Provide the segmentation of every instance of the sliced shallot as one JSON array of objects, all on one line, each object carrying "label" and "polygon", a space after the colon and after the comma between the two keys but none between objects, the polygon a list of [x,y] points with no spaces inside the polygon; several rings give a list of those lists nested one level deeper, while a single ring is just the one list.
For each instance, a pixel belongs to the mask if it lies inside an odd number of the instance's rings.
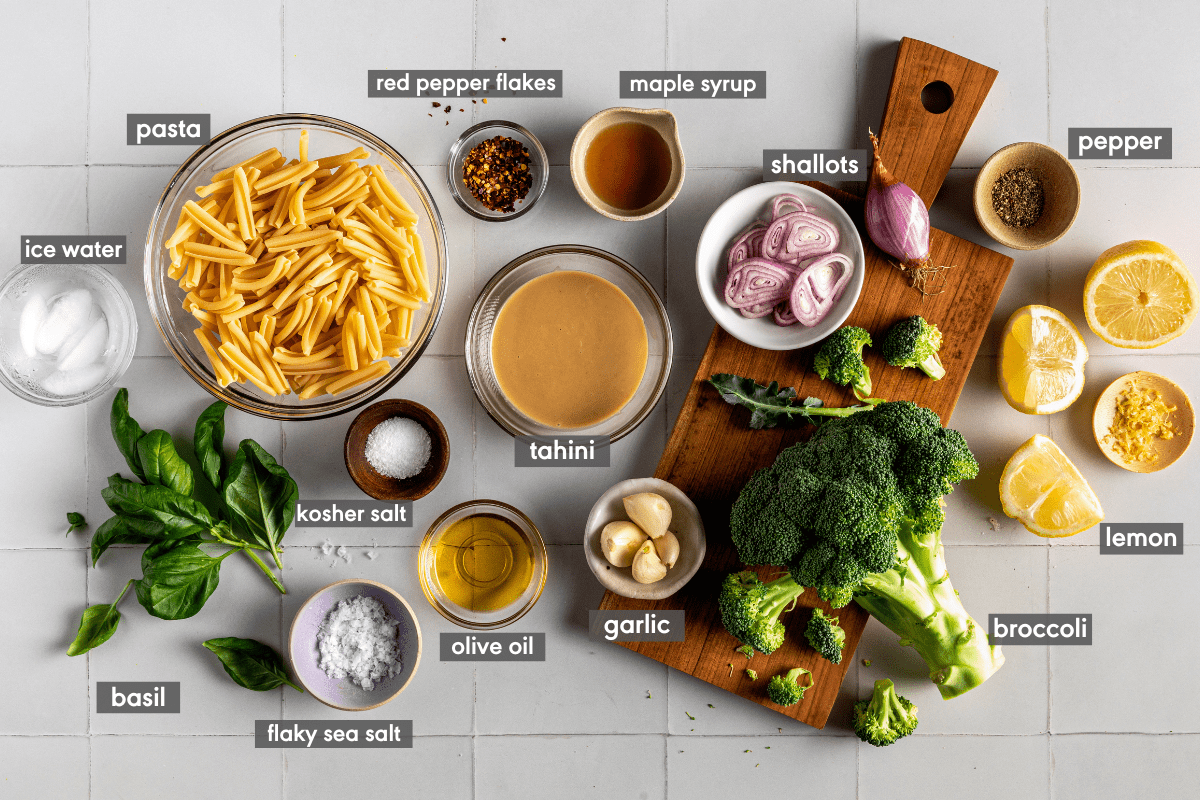
[{"label": "sliced shallot", "polygon": [[730,248],[728,262],[728,268],[731,273],[737,263],[752,257],[761,257],[762,242],[766,232],[766,225],[760,221],[756,221],[754,225],[739,237]]},{"label": "sliced shallot", "polygon": [[805,259],[830,253],[837,249],[840,239],[836,226],[809,211],[796,211],[776,218],[767,229],[762,246],[762,257],[785,263],[796,264]]},{"label": "sliced shallot", "polygon": [[768,309],[780,300],[787,296],[796,277],[795,270],[765,258],[756,257],[746,259],[738,263],[730,273],[725,288],[725,299],[732,306],[739,308],[767,305]]}]

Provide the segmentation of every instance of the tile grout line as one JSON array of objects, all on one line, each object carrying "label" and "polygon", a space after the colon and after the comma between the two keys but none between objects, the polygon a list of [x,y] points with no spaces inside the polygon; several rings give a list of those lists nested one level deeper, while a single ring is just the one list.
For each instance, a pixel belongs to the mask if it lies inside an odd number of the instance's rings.
[{"label": "tile grout line", "polygon": [[[85,171],[85,229],[90,235],[90,115],[92,102],[91,79],[91,0],[85,0],[86,30],[84,55],[86,79],[84,167]],[[92,698],[90,668],[91,651],[85,655],[85,668],[86,724],[88,759],[88,785],[87,796],[89,800],[93,796],[94,784],[93,741],[92,734]],[[88,504],[88,490],[90,476],[88,458],[88,418],[85,411],[84,416],[84,511],[91,513]],[[89,551],[85,550],[84,559],[85,576],[84,589],[84,607],[86,611],[90,584],[90,564]]]},{"label": "tile grout line", "polygon": [[281,40],[280,62],[281,100],[280,113],[284,112],[286,108],[286,21],[285,17],[286,9],[286,0],[281,0],[280,7],[280,42]]},{"label": "tile grout line", "polygon": [[[284,113],[286,109],[286,0],[280,0],[280,84],[281,98],[280,113]],[[287,797],[287,750],[280,748],[279,753],[279,797],[283,800]],[[284,596],[280,595],[278,599],[279,614],[278,619],[278,629],[279,643],[282,649],[284,643],[283,632],[283,604]],[[279,431],[281,454],[286,454],[287,440],[286,433],[281,420],[279,424]],[[284,694],[282,686],[279,695],[279,719],[284,720]]]},{"label": "tile grout line", "polygon": [[[472,800],[479,796],[478,779],[478,666],[477,662],[472,664],[471,734],[470,740],[471,756],[471,780]],[[471,407],[472,469],[472,499],[478,499],[478,424],[477,401]],[[475,294],[476,274],[478,269],[477,248],[477,221],[471,218],[471,290]],[[478,22],[479,0],[472,0],[472,41],[471,66],[473,70],[477,68]],[[476,122],[479,105],[472,103],[472,122]]]}]

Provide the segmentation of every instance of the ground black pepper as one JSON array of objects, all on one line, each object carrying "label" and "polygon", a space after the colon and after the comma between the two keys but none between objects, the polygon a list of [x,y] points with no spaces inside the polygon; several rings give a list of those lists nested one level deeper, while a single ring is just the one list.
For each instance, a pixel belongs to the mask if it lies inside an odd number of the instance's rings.
[{"label": "ground black pepper", "polygon": [[472,195],[487,208],[493,211],[514,212],[516,202],[525,198],[532,185],[532,177],[529,170],[531,159],[528,149],[520,142],[509,137],[497,136],[477,144],[469,153],[463,163],[463,181]]},{"label": "ground black pepper", "polygon": [[992,201],[994,210],[1004,223],[1012,227],[1027,228],[1035,224],[1043,213],[1045,200],[1043,185],[1034,172],[1029,167],[1015,167],[1001,174],[992,186]]}]

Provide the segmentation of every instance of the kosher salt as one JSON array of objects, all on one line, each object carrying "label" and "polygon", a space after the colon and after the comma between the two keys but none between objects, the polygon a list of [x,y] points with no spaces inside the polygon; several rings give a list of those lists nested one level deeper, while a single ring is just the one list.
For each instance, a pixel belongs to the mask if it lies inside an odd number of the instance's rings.
[{"label": "kosher salt", "polygon": [[423,425],[415,420],[405,417],[394,417],[384,421],[371,430],[366,442],[365,455],[372,468],[383,475],[397,479],[411,478],[422,471],[430,459],[432,444],[430,435]]}]

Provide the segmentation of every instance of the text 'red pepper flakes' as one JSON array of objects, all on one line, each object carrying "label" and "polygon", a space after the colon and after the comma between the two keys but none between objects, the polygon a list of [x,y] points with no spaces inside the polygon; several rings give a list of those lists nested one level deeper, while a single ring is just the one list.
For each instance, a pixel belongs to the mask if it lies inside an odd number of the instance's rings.
[{"label": "text 'red pepper flakes'", "polygon": [[528,149],[520,142],[509,137],[497,136],[477,144],[469,153],[463,162],[463,181],[472,195],[489,210],[500,212],[511,212],[515,210],[515,203],[526,197],[532,185],[530,170],[531,157]]}]

